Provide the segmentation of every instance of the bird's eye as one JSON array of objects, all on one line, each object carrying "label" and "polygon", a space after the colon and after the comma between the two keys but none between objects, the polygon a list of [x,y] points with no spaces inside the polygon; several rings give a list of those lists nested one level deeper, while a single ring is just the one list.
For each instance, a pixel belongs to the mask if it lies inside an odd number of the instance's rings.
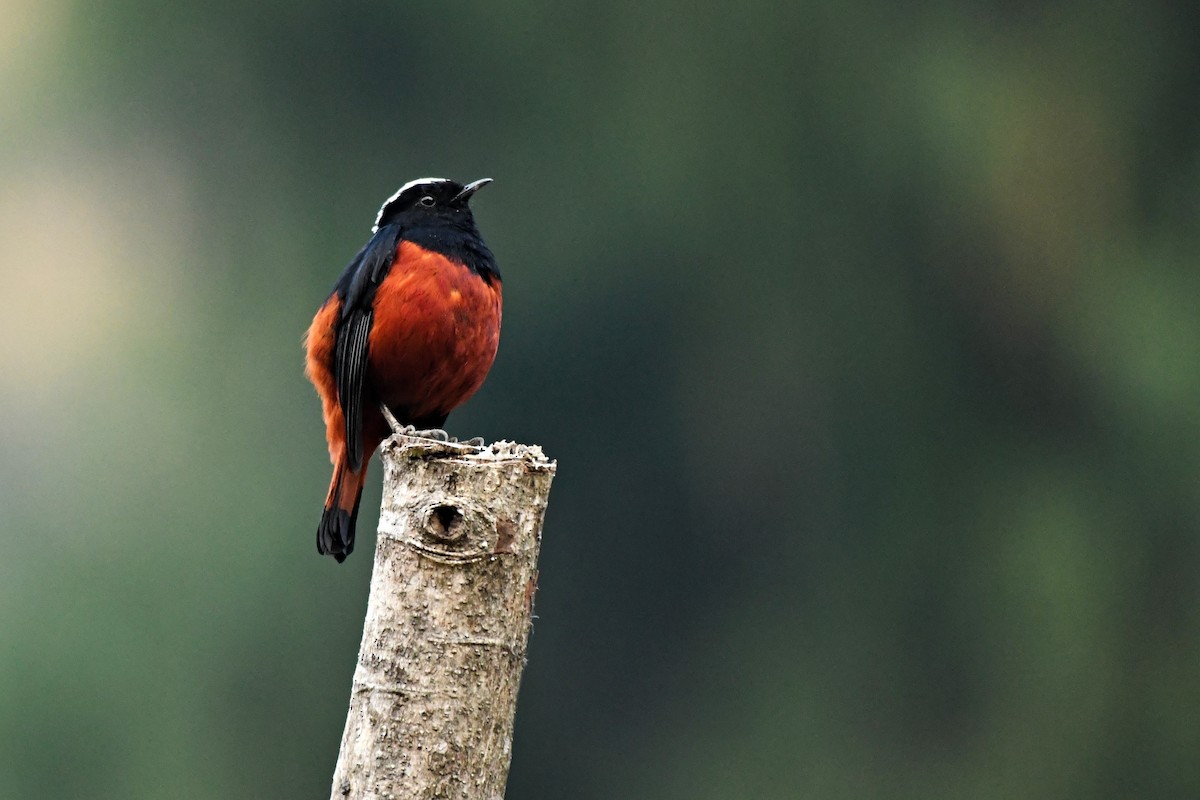
[{"label": "bird's eye", "polygon": [[427,196],[420,197],[419,204],[425,207],[431,207],[435,205],[435,199],[431,196]]}]

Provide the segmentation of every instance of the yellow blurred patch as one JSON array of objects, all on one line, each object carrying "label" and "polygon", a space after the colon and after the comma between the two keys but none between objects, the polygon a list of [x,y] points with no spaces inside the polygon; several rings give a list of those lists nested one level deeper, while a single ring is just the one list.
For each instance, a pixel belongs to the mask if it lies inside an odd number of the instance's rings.
[{"label": "yellow blurred patch", "polygon": [[0,294],[5,300],[0,339],[0,386],[21,386],[23,396],[35,397],[108,363],[133,340],[162,334],[179,293],[180,276],[186,261],[184,184],[178,166],[169,159],[139,154],[86,151],[32,153],[25,161],[0,170]]},{"label": "yellow blurred patch", "polygon": [[36,91],[36,81],[45,79],[46,67],[56,59],[63,48],[68,17],[67,4],[52,0],[0,0],[0,67],[0,102],[5,102],[7,114],[13,111],[12,105],[20,94]]}]

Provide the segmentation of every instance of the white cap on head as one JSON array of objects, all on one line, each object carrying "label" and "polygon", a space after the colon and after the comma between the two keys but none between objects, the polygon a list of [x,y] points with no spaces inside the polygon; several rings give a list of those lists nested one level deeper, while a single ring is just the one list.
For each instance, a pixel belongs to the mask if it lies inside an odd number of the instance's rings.
[{"label": "white cap on head", "polygon": [[372,233],[377,232],[383,215],[386,208],[402,194],[410,189],[420,185],[427,184],[449,183],[449,179],[434,177],[426,177],[413,180],[408,182],[401,187],[381,205],[374,224],[372,228]]}]

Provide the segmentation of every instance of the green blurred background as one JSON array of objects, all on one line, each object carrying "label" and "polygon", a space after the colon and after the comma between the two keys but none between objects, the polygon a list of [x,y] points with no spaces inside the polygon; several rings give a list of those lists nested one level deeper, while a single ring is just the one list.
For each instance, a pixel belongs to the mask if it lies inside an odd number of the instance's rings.
[{"label": "green blurred background", "polygon": [[0,0],[0,437],[0,798],[325,798],[344,721],[371,564],[379,468],[365,497],[360,550],[343,567],[314,553],[314,533],[329,474],[317,399],[303,377],[299,337],[391,191],[411,177],[495,178],[474,208],[505,274],[505,327],[498,361],[484,389],[449,421],[453,433],[540,443],[560,463],[545,530],[537,621],[519,707],[509,798],[1175,798],[1200,796],[1200,236],[1200,15],[1194,4],[1160,2],[926,3],[383,3]]}]

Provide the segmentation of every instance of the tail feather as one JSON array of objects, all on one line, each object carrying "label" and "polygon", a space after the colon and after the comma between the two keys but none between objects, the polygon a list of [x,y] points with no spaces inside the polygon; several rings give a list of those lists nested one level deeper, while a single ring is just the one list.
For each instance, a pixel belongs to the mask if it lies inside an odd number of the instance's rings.
[{"label": "tail feather", "polygon": [[322,555],[332,555],[339,564],[353,551],[356,523],[366,469],[365,463],[358,474],[350,471],[344,463],[339,463],[334,473],[328,497],[317,530],[317,550]]}]

